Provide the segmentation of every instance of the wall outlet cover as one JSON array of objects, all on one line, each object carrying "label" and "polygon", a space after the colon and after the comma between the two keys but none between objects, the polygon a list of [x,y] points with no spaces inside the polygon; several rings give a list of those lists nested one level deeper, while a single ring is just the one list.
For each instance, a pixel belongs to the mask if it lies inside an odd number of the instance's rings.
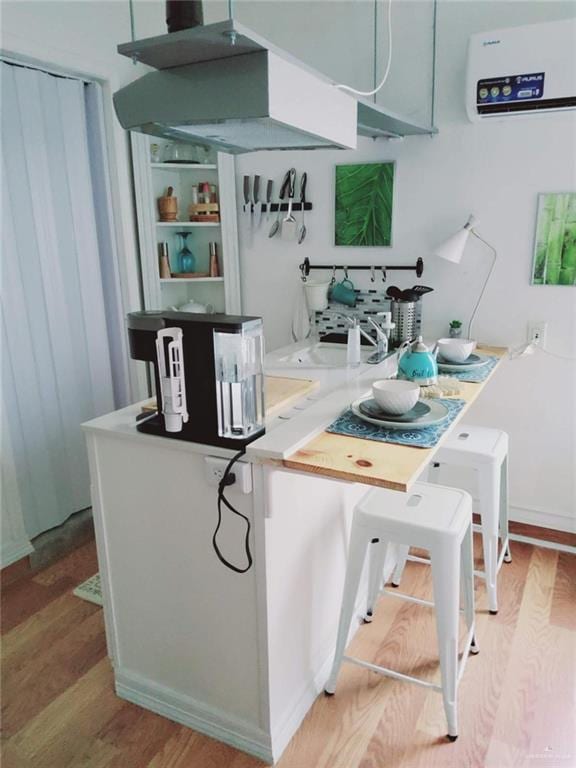
[{"label": "wall outlet cover", "polygon": [[[205,459],[205,477],[208,484],[217,488],[222,478],[229,461],[229,459],[207,456]],[[236,481],[230,488],[235,488],[246,495],[252,492],[252,481],[251,464],[246,462],[236,462],[232,469],[232,473],[235,475]]]},{"label": "wall outlet cover", "polygon": [[529,330],[529,341],[533,344],[540,347],[545,347],[546,342],[547,326],[547,322],[539,322],[531,323]]}]

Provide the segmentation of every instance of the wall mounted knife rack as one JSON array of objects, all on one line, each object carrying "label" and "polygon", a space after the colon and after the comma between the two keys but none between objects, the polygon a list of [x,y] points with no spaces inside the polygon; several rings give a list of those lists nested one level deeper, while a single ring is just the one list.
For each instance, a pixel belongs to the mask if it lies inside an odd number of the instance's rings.
[{"label": "wall mounted knife rack", "polygon": [[[282,212],[288,212],[289,203],[270,203],[270,212],[278,212],[279,209]],[[302,203],[298,202],[292,202],[292,211],[297,212],[302,210]],[[312,203],[305,202],[304,205],[304,211],[310,211],[314,209]],[[262,203],[261,206],[262,213],[266,213],[268,209],[268,203]],[[251,211],[254,211],[255,204],[253,202],[251,205]]]},{"label": "wall mounted knife rack", "polygon": [[386,280],[386,273],[389,271],[415,271],[418,278],[422,276],[424,269],[424,263],[422,258],[418,258],[415,265],[385,265],[380,266],[374,265],[352,265],[352,266],[328,264],[311,264],[307,256],[303,263],[299,265],[302,279],[305,282],[311,270],[331,270],[334,276],[336,271],[343,271],[346,277],[349,271],[358,270],[372,272],[372,282],[374,282],[376,273],[380,272],[384,283]]}]

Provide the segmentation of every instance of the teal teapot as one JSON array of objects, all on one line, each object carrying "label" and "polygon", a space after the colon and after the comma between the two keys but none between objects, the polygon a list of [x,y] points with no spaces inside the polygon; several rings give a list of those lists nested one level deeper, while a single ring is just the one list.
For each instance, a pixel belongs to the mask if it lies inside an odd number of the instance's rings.
[{"label": "teal teapot", "polygon": [[406,342],[400,351],[397,378],[402,379],[409,380],[424,386],[436,383],[438,375],[437,356],[437,348],[436,346],[431,350],[423,343],[421,335],[413,343]]}]

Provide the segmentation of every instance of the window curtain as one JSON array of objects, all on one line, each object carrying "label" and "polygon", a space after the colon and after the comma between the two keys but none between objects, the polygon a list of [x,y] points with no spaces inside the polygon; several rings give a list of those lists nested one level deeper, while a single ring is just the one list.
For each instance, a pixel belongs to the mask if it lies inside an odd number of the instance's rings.
[{"label": "window curtain", "polygon": [[9,451],[26,531],[30,538],[65,521],[71,514],[90,505],[88,464],[80,423],[114,409],[115,398],[99,242],[99,223],[95,205],[95,190],[100,182],[92,174],[87,119],[86,83],[0,61],[2,97],[2,273],[1,300],[3,433],[9,430],[9,439],[3,440],[2,451]]}]

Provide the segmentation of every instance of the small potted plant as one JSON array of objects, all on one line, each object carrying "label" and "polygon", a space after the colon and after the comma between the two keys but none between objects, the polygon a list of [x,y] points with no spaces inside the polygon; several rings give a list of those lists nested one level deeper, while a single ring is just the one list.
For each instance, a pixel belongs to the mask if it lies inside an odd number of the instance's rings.
[{"label": "small potted plant", "polygon": [[449,323],[449,336],[452,338],[459,338],[462,333],[462,325],[461,321],[454,320]]}]

